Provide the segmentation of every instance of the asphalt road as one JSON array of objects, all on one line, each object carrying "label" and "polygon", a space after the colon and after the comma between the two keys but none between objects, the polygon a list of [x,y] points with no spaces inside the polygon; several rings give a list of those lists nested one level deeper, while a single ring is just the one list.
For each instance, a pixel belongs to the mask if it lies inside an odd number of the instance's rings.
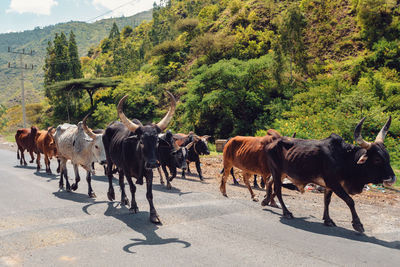
[{"label": "asphalt road", "polygon": [[[194,266],[329,266],[333,265],[346,266],[400,266],[400,229],[395,232],[372,236],[361,235],[351,230],[340,227],[333,228],[323,227],[320,218],[307,217],[290,220],[281,218],[281,210],[272,208],[262,208],[259,203],[254,203],[246,199],[228,199],[216,194],[179,190],[168,191],[155,180],[154,191],[154,201],[163,225],[157,226],[150,223],[148,219],[149,215],[144,186],[138,186],[137,200],[140,211],[138,214],[130,214],[127,208],[120,206],[118,202],[107,202],[106,194],[108,186],[105,176],[95,176],[92,184],[97,196],[96,200],[88,199],[86,182],[83,178],[77,191],[70,193],[58,190],[58,175],[46,175],[43,170],[37,174],[35,165],[30,163],[28,167],[20,167],[14,152],[0,149],[0,265],[9,266]],[[115,179],[116,198],[120,197],[119,190]],[[81,170],[81,178],[86,176]],[[73,174],[71,166],[68,173]],[[52,170],[56,169],[53,161]]]}]

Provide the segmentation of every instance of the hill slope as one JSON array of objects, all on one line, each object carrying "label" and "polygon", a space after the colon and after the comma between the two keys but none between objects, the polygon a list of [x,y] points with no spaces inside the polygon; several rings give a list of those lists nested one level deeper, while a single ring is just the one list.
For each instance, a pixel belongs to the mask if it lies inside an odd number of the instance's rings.
[{"label": "hill slope", "polygon": [[10,46],[14,51],[19,51],[23,49],[30,51],[31,49],[35,51],[34,56],[24,56],[23,61],[30,66],[31,63],[35,66],[33,70],[28,70],[24,72],[26,94],[29,102],[36,101],[42,98],[41,90],[42,90],[44,57],[45,59],[47,43],[54,38],[55,33],[64,32],[68,34],[71,30],[75,33],[80,56],[84,56],[90,47],[96,45],[108,35],[114,20],[120,29],[128,25],[135,27],[143,21],[152,19],[152,11],[145,11],[129,17],[125,17],[106,19],[91,23],[73,21],[54,25],[27,31],[15,33],[0,34],[0,104],[11,105],[16,102],[20,102],[20,89],[21,85],[20,78],[20,72],[16,69],[8,68],[7,64],[11,61],[11,66],[19,65],[19,58],[14,54],[7,53]]}]

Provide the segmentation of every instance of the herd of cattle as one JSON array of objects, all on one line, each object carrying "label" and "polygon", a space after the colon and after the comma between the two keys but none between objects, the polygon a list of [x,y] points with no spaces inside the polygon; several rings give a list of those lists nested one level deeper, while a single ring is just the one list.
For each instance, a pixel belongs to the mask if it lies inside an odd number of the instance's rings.
[{"label": "herd of cattle", "polygon": [[[85,168],[89,197],[96,197],[91,184],[91,175],[95,173],[94,162],[102,164],[109,181],[108,200],[116,200],[112,180],[114,173],[118,173],[121,192],[121,203],[130,206],[130,212],[138,213],[138,208],[135,198],[136,187],[131,178],[136,178],[136,184],[142,185],[145,177],[147,190],[146,197],[150,206],[150,222],[161,223],[153,202],[152,186],[153,178],[153,169],[157,168],[160,175],[160,182],[164,184],[160,166],[166,178],[167,188],[171,189],[171,181],[177,176],[177,168],[182,169],[182,178],[185,178],[185,171],[189,169],[189,162],[195,162],[200,179],[203,180],[199,156],[209,154],[207,143],[208,136],[199,136],[193,133],[185,134],[173,134],[169,131],[164,132],[175,114],[176,102],[173,95],[167,91],[170,99],[170,109],[162,120],[156,124],[143,125],[138,119],[129,120],[124,113],[122,108],[127,95],[120,100],[117,110],[120,121],[113,122],[104,130],[91,130],[86,123],[89,115],[76,125],[65,123],[55,128],[39,131],[34,125],[29,129],[19,129],[15,136],[18,148],[17,155],[21,165],[27,165],[24,155],[26,149],[30,154],[32,163],[36,152],[37,171],[41,170],[40,155],[44,155],[46,172],[51,174],[50,159],[56,156],[59,165],[56,171],[60,173],[59,188],[65,187],[67,191],[76,190],[80,179],[78,166]],[[356,212],[353,199],[349,195],[361,193],[365,184],[372,183],[383,183],[389,187],[397,180],[390,165],[389,155],[383,143],[391,123],[390,117],[372,144],[362,139],[361,132],[364,117],[357,125],[354,132],[354,137],[359,146],[346,143],[341,137],[335,134],[321,140],[308,140],[282,136],[271,128],[264,137],[249,137],[237,136],[232,138],[225,144],[223,152],[223,166],[220,192],[226,197],[226,182],[230,172],[233,177],[233,167],[243,170],[243,179],[253,200],[257,201],[249,183],[251,175],[260,175],[267,191],[262,205],[277,206],[273,198],[278,197],[285,218],[294,218],[283,202],[281,191],[283,178],[288,178],[299,191],[304,192],[304,187],[310,182],[325,188],[323,221],[326,226],[336,226],[329,214],[329,205],[333,192],[347,204],[351,211],[353,228],[357,231],[364,232],[363,226]],[[73,164],[75,175],[75,182],[70,186],[66,164],[69,159]],[[125,191],[125,177],[129,185],[131,194],[130,204]]]}]

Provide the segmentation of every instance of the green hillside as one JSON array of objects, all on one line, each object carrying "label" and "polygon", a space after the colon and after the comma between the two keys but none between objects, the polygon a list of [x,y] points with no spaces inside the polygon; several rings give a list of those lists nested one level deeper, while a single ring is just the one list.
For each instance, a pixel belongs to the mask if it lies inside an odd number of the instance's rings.
[{"label": "green hillside", "polygon": [[130,17],[124,17],[101,20],[93,23],[77,22],[73,21],[45,27],[32,30],[14,33],[0,34],[0,103],[9,106],[20,102],[20,72],[16,69],[9,69],[7,65],[10,61],[14,67],[14,63],[19,64],[19,57],[7,52],[9,47],[17,51],[24,49],[36,51],[34,56],[24,56],[23,58],[25,63],[35,65],[34,70],[27,70],[25,73],[25,86],[27,97],[29,102],[39,102],[43,97],[43,68],[47,45],[48,41],[53,40],[55,33],[65,32],[67,34],[72,30],[76,37],[80,56],[85,56],[91,46],[96,46],[101,40],[107,36],[114,21],[121,28],[127,25],[134,27],[141,23],[144,19],[150,21],[152,17],[151,11],[146,11]]},{"label": "green hillside", "polygon": [[[82,58],[82,68],[85,78],[111,77],[121,81],[117,87],[99,89],[92,95],[94,111],[89,122],[92,127],[103,127],[116,118],[115,106],[123,95],[129,94],[125,108],[127,116],[145,121],[155,121],[165,114],[168,104],[163,92],[167,88],[180,100],[171,128],[177,131],[211,135],[212,139],[225,138],[236,135],[263,135],[267,129],[274,128],[286,135],[292,135],[295,131],[300,138],[324,138],[335,132],[352,143],[355,124],[363,117],[367,115],[362,136],[372,141],[390,114],[394,118],[386,142],[396,169],[400,167],[400,120],[400,3],[393,0],[214,0],[168,0],[153,9],[152,20],[141,24],[132,31],[124,31],[120,26],[121,34],[99,41],[89,57]],[[78,122],[91,108],[91,100],[84,90],[75,89],[76,97],[70,97],[56,86],[47,88],[54,99],[31,107],[31,111],[41,111],[45,116],[31,116],[29,121],[43,127],[67,121]],[[2,116],[3,130],[11,131],[19,124],[18,107],[13,107]],[[15,118],[7,120],[6,115],[15,114]],[[59,104],[56,99],[69,99]]]}]

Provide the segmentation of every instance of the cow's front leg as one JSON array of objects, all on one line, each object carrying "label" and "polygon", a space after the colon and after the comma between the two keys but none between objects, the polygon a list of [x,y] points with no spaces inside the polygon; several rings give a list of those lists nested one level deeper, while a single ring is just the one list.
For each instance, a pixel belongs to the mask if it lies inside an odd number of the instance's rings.
[{"label": "cow's front leg", "polygon": [[33,152],[31,149],[29,152],[31,158],[30,163],[33,163],[34,161],[34,157]]},{"label": "cow's front leg", "polygon": [[196,164],[196,168],[199,175],[200,180],[204,181],[202,180],[204,180],[202,175],[201,166],[200,160],[197,160],[195,164]]},{"label": "cow's front leg", "polygon": [[185,170],[186,169],[182,169],[182,179],[186,179]]},{"label": "cow's front leg", "polygon": [[20,165],[24,164],[22,165],[27,166],[27,163],[25,159],[24,153],[24,149],[19,150],[21,151],[21,154]]},{"label": "cow's front leg", "polygon": [[160,167],[157,167],[157,170],[159,174],[160,178],[160,184],[164,185],[165,183],[163,179],[163,175],[162,175]]},{"label": "cow's front leg", "polygon": [[253,187],[255,188],[259,188],[257,181],[257,175],[254,175]]},{"label": "cow's front leg", "polygon": [[187,172],[190,173],[191,173],[190,168],[190,161],[187,161]]},{"label": "cow's front leg", "polygon": [[75,176],[75,183],[73,183],[71,189],[72,187],[73,192],[74,191],[78,189],[78,184],[80,180],[79,169],[78,171],[78,166],[77,164],[73,164]]},{"label": "cow's front leg", "polygon": [[115,199],[115,194],[112,182],[113,177],[112,166],[112,162],[108,160],[107,163],[107,173],[109,185],[109,190],[108,188],[107,196],[110,201],[114,201]]},{"label": "cow's front leg", "polygon": [[131,193],[131,203],[130,212],[135,213],[137,213],[139,210],[135,199],[136,187],[132,180],[132,177],[127,175],[126,176],[130,189]]},{"label": "cow's front leg", "polygon": [[71,189],[68,178],[68,174],[66,164],[66,159],[63,159],[61,162],[60,167],[61,171],[60,180],[59,186],[61,190],[63,187],[63,178],[65,179],[66,183],[66,191],[70,192],[71,190]]},{"label": "cow's front leg", "polygon": [[50,161],[46,153],[44,156],[46,171],[46,173],[51,174],[52,174],[52,172],[50,166]]},{"label": "cow's front leg", "polygon": [[350,209],[352,216],[352,225],[355,230],[361,233],[365,232],[364,231],[364,228],[356,212],[354,200],[350,197],[340,185],[335,185],[330,187],[336,195],[340,197],[343,201],[345,201],[348,206]]},{"label": "cow's front leg", "polygon": [[252,200],[256,202],[258,202],[259,201],[257,197],[255,195],[251,188],[249,180],[251,176],[251,174],[249,173],[243,173],[243,178],[244,182],[248,189],[251,195]]},{"label": "cow's front leg", "polygon": [[37,172],[39,172],[41,168],[40,159],[40,153],[37,153],[36,164],[37,162]]},{"label": "cow's front leg", "polygon": [[124,205],[129,206],[129,201],[126,195],[125,188],[124,178],[124,174],[123,171],[120,171],[118,172],[119,176],[119,184],[121,191],[121,205]]},{"label": "cow's front leg", "polygon": [[151,222],[156,224],[160,224],[161,222],[158,215],[153,203],[152,184],[153,177],[153,173],[152,170],[147,170],[145,174],[146,180],[146,186],[147,188],[146,197],[149,203],[150,209],[150,220]]},{"label": "cow's front leg", "polygon": [[230,171],[231,176],[232,174],[234,185],[239,185],[239,183],[235,177],[233,167],[232,167]]},{"label": "cow's front leg", "polygon": [[332,219],[330,218],[329,213],[329,205],[331,200],[332,192],[330,189],[326,189],[324,193],[324,211],[323,215],[324,225],[329,226],[336,226],[336,225]]},{"label": "cow's front leg", "polygon": [[286,218],[291,219],[293,218],[293,214],[289,211],[283,201],[281,190],[282,184],[282,174],[277,171],[273,171],[272,173],[274,186],[274,192],[278,199],[281,205],[283,212],[283,216]]},{"label": "cow's front leg", "polygon": [[91,172],[89,171],[87,171],[87,175],[86,178],[88,186],[88,194],[90,198],[96,198],[96,195],[92,188],[91,183]]}]

